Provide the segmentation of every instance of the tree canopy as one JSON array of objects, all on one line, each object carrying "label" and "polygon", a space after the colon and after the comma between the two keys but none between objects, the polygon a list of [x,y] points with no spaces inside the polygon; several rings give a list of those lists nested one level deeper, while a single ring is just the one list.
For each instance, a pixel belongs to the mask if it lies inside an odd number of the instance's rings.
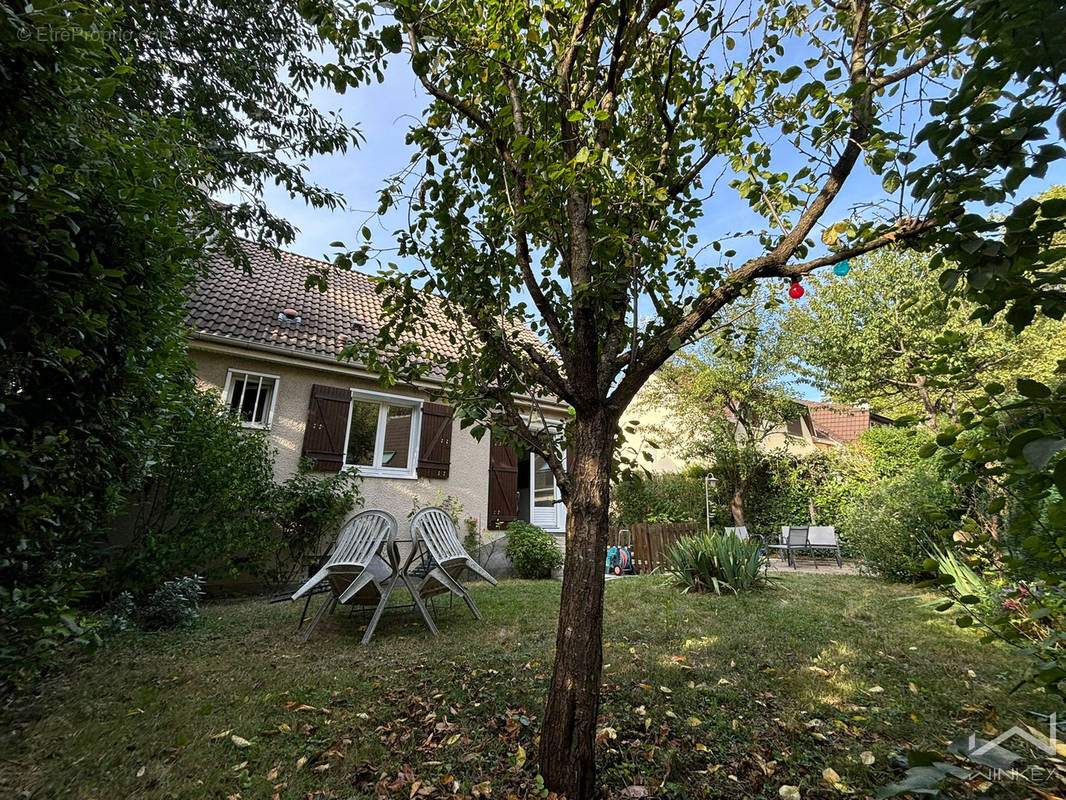
[{"label": "tree canopy", "polygon": [[1066,356],[1066,333],[1059,324],[1046,319],[1017,335],[1001,315],[987,324],[974,318],[979,306],[962,296],[944,294],[927,256],[917,252],[888,249],[852,261],[849,274],[812,276],[806,301],[793,306],[783,320],[782,336],[797,362],[799,376],[835,401],[845,403],[869,403],[890,416],[917,414],[935,429],[941,416],[957,420],[960,409],[990,381],[1012,382],[1015,377],[1046,378],[1054,371],[1057,359]]},{"label": "tree canopy", "polygon": [[[412,268],[388,267],[380,286],[387,314],[376,347],[351,352],[393,380],[416,379],[434,368],[448,377],[446,394],[478,433],[488,426],[546,457],[568,506],[567,554],[555,667],[542,737],[541,768],[550,789],[581,799],[595,792],[593,745],[602,650],[602,550],[606,535],[610,475],[619,417],[651,375],[671,356],[765,279],[800,280],[815,269],[899,243],[915,243],[959,216],[958,196],[938,190],[916,201],[902,190],[916,170],[939,168],[919,129],[930,117],[929,94],[947,92],[997,33],[984,15],[973,25],[969,4],[920,0],[902,5],[874,0],[678,4],[663,0],[553,2],[403,0],[395,5],[394,44],[403,46],[431,102],[410,129],[411,165],[382,191],[380,211],[401,205],[410,222],[397,232],[398,253]],[[467,346],[462,358],[443,360],[423,344],[432,325],[422,290],[436,291],[453,322],[438,327]],[[728,195],[757,221],[750,232],[702,216],[713,198]],[[836,203],[853,174],[879,175],[882,188],[848,211]],[[575,409],[563,436],[531,407],[548,394]],[[363,263],[376,252],[368,243],[338,256],[340,264]]]}]

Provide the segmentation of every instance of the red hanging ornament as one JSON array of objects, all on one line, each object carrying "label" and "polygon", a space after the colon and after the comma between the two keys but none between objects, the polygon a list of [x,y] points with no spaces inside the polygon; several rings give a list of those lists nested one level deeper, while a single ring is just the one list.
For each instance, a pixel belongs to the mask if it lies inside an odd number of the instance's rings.
[{"label": "red hanging ornament", "polygon": [[789,288],[788,291],[789,296],[794,299],[799,299],[804,295],[805,291],[798,279],[793,279]]}]

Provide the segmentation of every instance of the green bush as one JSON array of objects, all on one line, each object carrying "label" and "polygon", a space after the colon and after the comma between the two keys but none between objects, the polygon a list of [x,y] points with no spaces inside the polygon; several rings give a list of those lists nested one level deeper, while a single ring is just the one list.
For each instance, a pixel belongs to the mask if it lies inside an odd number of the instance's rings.
[{"label": "green bush", "polygon": [[192,626],[199,617],[199,598],[203,595],[202,580],[199,576],[190,576],[166,581],[149,595],[147,601],[141,609],[135,610],[134,617],[142,627],[151,630],[158,630]]},{"label": "green bush", "polygon": [[552,570],[563,563],[563,556],[556,544],[553,536],[539,527],[524,521],[518,520],[511,523],[507,529],[507,543],[505,552],[519,577],[537,579],[549,577]]},{"label": "green bush", "polygon": [[307,464],[279,486],[273,482],[273,454],[263,431],[244,429],[237,418],[220,402],[217,393],[188,387],[184,402],[177,404],[165,421],[160,450],[164,457],[154,465],[145,492],[132,502],[108,578],[113,590],[126,590],[143,599],[166,581],[192,573],[213,577],[235,577],[242,573],[262,578],[269,586],[285,585],[341,522],[358,500],[355,473],[343,472],[325,478],[310,474]]},{"label": "green bush", "polygon": [[642,522],[664,523],[694,521],[702,523],[705,519],[704,469],[695,468],[676,474],[665,474],[635,475],[616,484],[613,493],[613,514],[620,525]]},{"label": "green bush", "polygon": [[846,516],[852,549],[869,571],[882,576],[899,580],[913,580],[928,576],[924,563],[928,554],[928,543],[933,539],[942,522],[934,522],[928,517],[930,513],[944,513],[952,508],[955,499],[950,487],[929,470],[917,470],[908,474],[880,481],[873,486],[864,500],[852,506]]},{"label": "green bush", "polygon": [[343,471],[323,477],[312,473],[313,461],[303,458],[296,473],[272,490],[269,501],[274,528],[273,536],[262,538],[258,552],[249,553],[249,570],[272,587],[284,586],[294,578],[299,569],[320,552],[324,543],[332,539],[348,514],[361,500],[358,489],[359,476],[353,471]]},{"label": "green bush", "polygon": [[723,589],[737,593],[768,585],[769,581],[765,571],[766,561],[761,542],[754,540],[742,540],[734,535],[722,535],[703,533],[681,539],[669,548],[666,554],[665,571],[686,591],[722,593]]},{"label": "green bush", "polygon": [[188,386],[184,398],[169,409],[162,425],[158,461],[154,464],[144,492],[133,501],[109,576],[110,586],[142,596],[169,580],[195,572],[210,577],[234,576],[252,566],[262,554],[263,543],[272,532],[273,482],[272,453],[264,431],[242,429],[240,422],[219,400],[218,393]]}]

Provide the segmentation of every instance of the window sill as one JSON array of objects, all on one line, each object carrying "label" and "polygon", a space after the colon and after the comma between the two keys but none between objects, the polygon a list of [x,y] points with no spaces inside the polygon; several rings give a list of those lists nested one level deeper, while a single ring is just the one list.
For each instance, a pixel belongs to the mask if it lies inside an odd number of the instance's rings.
[{"label": "window sill", "polygon": [[360,477],[367,478],[387,478],[401,480],[417,480],[418,477],[416,472],[389,470],[371,467],[362,467],[345,465],[344,469],[347,471],[354,471],[358,473]]},{"label": "window sill", "polygon": [[246,422],[242,421],[240,424],[242,429],[265,430],[270,430],[270,424],[266,423],[262,423]]}]

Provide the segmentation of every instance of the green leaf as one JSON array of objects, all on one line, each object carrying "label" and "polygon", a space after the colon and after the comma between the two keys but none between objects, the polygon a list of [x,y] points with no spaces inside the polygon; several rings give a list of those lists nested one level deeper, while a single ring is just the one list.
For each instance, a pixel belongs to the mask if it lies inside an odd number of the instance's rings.
[{"label": "green leaf", "polygon": [[1017,386],[1019,393],[1026,397],[1037,399],[1043,399],[1051,396],[1051,390],[1045,385],[1039,382],[1029,379],[1021,378],[1017,380]]},{"label": "green leaf", "polygon": [[382,28],[380,36],[381,42],[390,53],[398,53],[401,51],[403,42],[399,25],[390,25]]}]

